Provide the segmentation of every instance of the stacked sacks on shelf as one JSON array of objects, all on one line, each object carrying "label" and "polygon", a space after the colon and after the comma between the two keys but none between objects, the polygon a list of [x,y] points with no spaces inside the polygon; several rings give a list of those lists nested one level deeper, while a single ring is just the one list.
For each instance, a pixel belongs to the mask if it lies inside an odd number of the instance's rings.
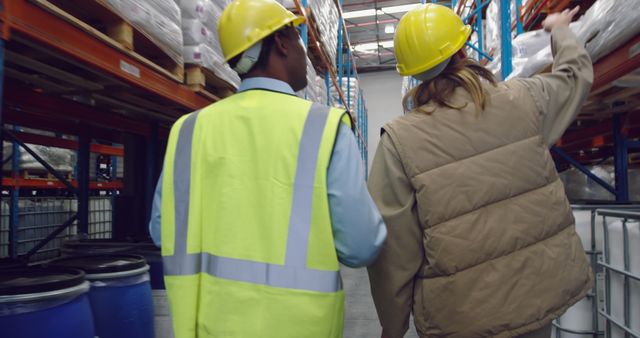
[{"label": "stacked sacks on shelf", "polygon": [[119,15],[126,20],[138,30],[144,34],[173,60],[180,65],[183,64],[183,58],[182,51],[183,45],[180,10],[173,0],[107,0],[106,3]]},{"label": "stacked sacks on shelf", "polygon": [[[37,155],[43,159],[57,171],[62,174],[70,174],[74,169],[76,154],[71,150],[51,147],[31,144],[27,144],[28,147],[34,151]],[[20,148],[19,157],[20,170],[26,170],[33,173],[39,173],[37,174],[47,173],[47,169],[30,154],[22,148]],[[6,155],[5,160],[6,162],[3,167],[3,171],[12,171],[12,163],[9,159],[12,154],[13,144],[10,142],[3,142],[3,153]]]},{"label": "stacked sacks on shelf", "polygon": [[335,106],[345,108],[347,104],[348,104],[354,114],[353,115],[355,119],[355,112],[357,108],[357,103],[359,91],[359,85],[358,80],[354,77],[342,77],[342,83],[341,88],[344,95],[345,102],[342,104],[339,94],[335,87],[332,84],[331,89],[331,99]]},{"label": "stacked sacks on shelf", "polygon": [[319,100],[318,102],[323,104],[326,105],[330,105],[330,102],[327,102],[327,93],[328,89],[327,87],[325,78],[322,77],[317,75],[315,80],[318,94],[319,96]]},{"label": "stacked sacks on shelf", "polygon": [[324,84],[324,80],[320,78],[323,81],[318,81],[318,77],[311,60],[307,57],[307,87],[297,93],[298,96],[317,103],[324,104],[326,103],[326,87]]},{"label": "stacked sacks on shelf", "polygon": [[586,42],[586,48],[594,62],[613,51],[633,37],[640,33],[640,20],[638,20],[638,6],[639,4],[637,0],[597,0],[580,20],[583,24],[578,29],[577,34],[581,40]]},{"label": "stacked sacks on shelf", "polygon": [[333,66],[337,65],[336,64],[338,40],[338,32],[340,17],[336,5],[332,0],[309,0],[309,7],[315,20],[315,23],[320,34],[319,39],[325,50]]},{"label": "stacked sacks on shelf", "polygon": [[[530,76],[542,70],[552,63],[552,58],[550,44],[550,34],[542,30],[536,30],[521,34],[512,41],[512,72],[508,78]],[[502,79],[501,55],[496,55],[493,62],[488,65],[488,67],[498,79]],[[572,31],[577,32],[582,22],[575,22],[570,25]]]},{"label": "stacked sacks on shelf", "polygon": [[[586,48],[594,62],[613,51],[640,32],[640,24],[635,9],[638,0],[598,0],[593,5],[577,22],[572,23],[571,28],[580,40],[584,42]],[[520,35],[513,41],[514,47],[513,63],[515,71],[508,77],[527,77],[535,74],[543,70],[553,62],[550,46],[549,34],[542,31],[535,31]],[[495,73],[500,71],[500,61],[498,57],[488,66]]]},{"label": "stacked sacks on shelf", "polygon": [[217,24],[224,8],[229,3],[225,1],[196,0],[182,0],[179,7],[182,11],[182,28],[184,40],[184,52],[183,52],[185,63],[198,65],[210,70],[217,76],[237,88],[240,83],[240,79],[236,73],[225,63],[220,45],[217,30]]},{"label": "stacked sacks on shelf", "polygon": [[[34,151],[37,155],[43,159],[57,171],[63,174],[70,174],[76,164],[76,153],[72,150],[46,146],[31,144],[26,145]],[[46,173],[47,169],[23,148],[19,147],[19,158],[20,170],[25,170],[30,172],[39,174]],[[13,154],[13,142],[3,142],[3,153],[5,157],[4,162],[3,171],[12,171],[12,162],[10,159]],[[21,128],[21,132],[51,137],[56,137],[55,133],[51,132],[27,128]]]}]

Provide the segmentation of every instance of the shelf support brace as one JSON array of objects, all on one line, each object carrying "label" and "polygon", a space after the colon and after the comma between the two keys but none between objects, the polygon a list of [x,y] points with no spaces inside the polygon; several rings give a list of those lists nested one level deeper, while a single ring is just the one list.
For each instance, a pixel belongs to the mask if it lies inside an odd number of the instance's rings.
[{"label": "shelf support brace", "polygon": [[588,169],[584,166],[578,162],[565,152],[555,146],[550,149],[554,152],[577,169],[586,175],[586,176],[594,181],[605,189],[611,193],[615,195],[616,193],[616,189],[595,175]]},{"label": "shelf support brace", "polygon": [[89,232],[88,226],[89,220],[89,181],[90,175],[89,171],[90,161],[90,139],[87,132],[84,132],[79,135],[78,144],[79,146],[77,159],[78,201],[78,211],[77,215],[78,221],[78,233],[82,235],[87,235]]},{"label": "shelf support brace", "polygon": [[77,220],[78,214],[74,214],[73,216],[42,240],[35,246],[25,255],[27,259],[32,256],[36,253],[43,247],[56,237],[71,225]]},{"label": "shelf support brace", "polygon": [[8,139],[19,144],[21,148],[25,149],[30,155],[46,168],[48,172],[49,172],[66,186],[74,195],[78,196],[78,190],[61,174],[56,170],[36,153],[28,146],[23,142],[18,139],[13,133],[5,129],[4,132]]}]

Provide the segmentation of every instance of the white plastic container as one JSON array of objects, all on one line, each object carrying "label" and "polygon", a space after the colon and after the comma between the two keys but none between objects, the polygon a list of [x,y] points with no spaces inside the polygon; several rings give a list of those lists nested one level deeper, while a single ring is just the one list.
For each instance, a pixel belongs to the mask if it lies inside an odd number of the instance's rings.
[{"label": "white plastic container", "polygon": [[[595,262],[595,256],[589,253],[593,252],[593,247],[592,238],[595,231],[595,249],[600,252],[603,247],[603,236],[602,217],[595,217],[595,227],[592,227],[592,217],[595,216],[595,208],[584,206],[574,206],[573,210],[576,226],[576,230],[581,240],[583,247],[587,253],[587,259],[591,262]],[[582,332],[589,332],[594,331],[593,318],[594,309],[593,303],[596,299],[587,297],[581,300],[565,312],[556,322],[561,328],[573,331]],[[593,336],[589,334],[578,334],[561,331],[556,333],[555,328],[552,337],[567,338],[592,338]]]},{"label": "white plastic container", "polygon": [[[620,270],[625,270],[624,260],[625,255],[624,248],[624,230],[623,223],[620,219],[613,221],[608,225],[609,253],[609,259],[610,265]],[[619,322],[624,324],[624,303],[625,299],[624,284],[624,275],[611,271],[610,274],[610,296],[611,316]],[[626,222],[628,241],[629,272],[636,275],[640,275],[640,222]],[[629,316],[630,320],[629,327],[636,332],[640,332],[640,282],[629,278],[629,292],[628,297],[630,304],[629,309],[630,311]],[[625,337],[624,330],[620,329],[616,325],[612,325],[611,334],[611,338],[621,338]]]}]

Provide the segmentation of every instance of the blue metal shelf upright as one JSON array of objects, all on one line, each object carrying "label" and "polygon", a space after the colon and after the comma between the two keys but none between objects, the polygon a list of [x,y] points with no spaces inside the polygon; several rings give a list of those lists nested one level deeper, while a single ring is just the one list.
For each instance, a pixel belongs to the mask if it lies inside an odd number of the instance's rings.
[{"label": "blue metal shelf upright", "polygon": [[[359,79],[355,62],[342,16],[342,0],[337,0],[333,3],[337,8],[339,16],[337,36],[338,40],[337,45],[332,48],[337,48],[336,67],[322,48],[319,41],[319,33],[312,24],[312,20],[307,9],[307,0],[294,0],[299,12],[307,18],[308,24],[301,25],[301,32],[305,44],[309,47],[316,48],[319,55],[319,68],[324,69],[325,84],[327,88],[327,105],[340,105],[348,110],[355,123],[354,128],[364,167],[367,173],[368,158],[367,139],[368,131],[366,103],[361,90],[357,92],[353,101],[351,92],[355,90],[352,86],[351,78]],[[337,102],[332,98],[331,91],[332,85],[338,94]],[[347,82],[347,89],[343,90],[345,78]],[[329,48],[333,46],[324,46]]]}]

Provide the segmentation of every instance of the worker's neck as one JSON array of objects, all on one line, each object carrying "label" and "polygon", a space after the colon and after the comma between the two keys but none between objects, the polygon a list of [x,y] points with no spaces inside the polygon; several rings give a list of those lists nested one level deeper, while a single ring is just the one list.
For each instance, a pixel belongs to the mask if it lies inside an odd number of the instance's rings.
[{"label": "worker's neck", "polygon": [[291,84],[287,76],[279,72],[275,72],[266,70],[252,70],[242,77],[242,80],[259,77],[269,78],[279,80],[284,82],[290,85],[291,87]]}]

